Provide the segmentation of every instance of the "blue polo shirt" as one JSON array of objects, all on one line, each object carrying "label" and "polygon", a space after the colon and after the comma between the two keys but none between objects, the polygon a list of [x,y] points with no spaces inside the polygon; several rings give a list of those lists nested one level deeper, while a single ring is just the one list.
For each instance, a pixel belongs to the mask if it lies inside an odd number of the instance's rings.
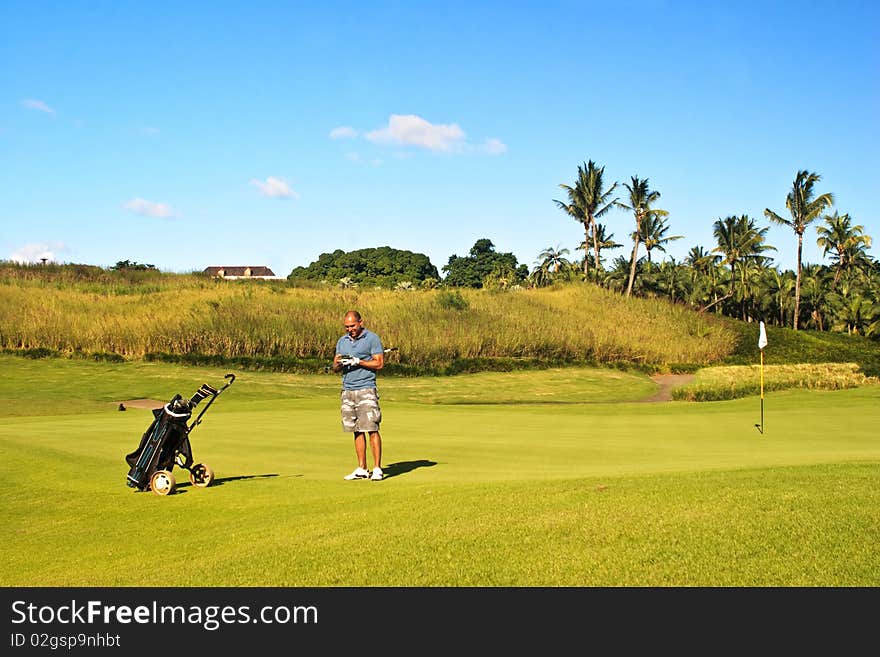
[{"label": "blue polo shirt", "polygon": [[[383,353],[384,349],[379,336],[365,328],[355,340],[345,333],[336,343],[336,353],[344,355],[353,355],[363,360],[370,360],[373,356]],[[376,371],[359,366],[343,366],[343,390],[356,390],[376,387]]]}]

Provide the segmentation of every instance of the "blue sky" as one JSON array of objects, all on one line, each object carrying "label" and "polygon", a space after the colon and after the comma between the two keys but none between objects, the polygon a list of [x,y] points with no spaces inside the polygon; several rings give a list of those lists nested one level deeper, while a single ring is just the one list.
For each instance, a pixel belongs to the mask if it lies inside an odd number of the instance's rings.
[{"label": "blue sky", "polygon": [[[880,218],[870,199],[877,195],[880,163],[880,2],[796,2],[537,2],[52,2],[4,0],[0,13],[0,259],[71,262],[108,266],[126,258],[180,273],[217,265],[268,265],[281,277],[328,251],[386,246],[427,254],[437,269],[484,237],[531,268],[544,248],[566,248],[577,258],[583,228],[553,204],[587,159],[604,166],[608,182],[647,178],[669,214],[670,234],[685,236],[669,246],[668,254],[680,261],[692,246],[715,247],[711,224],[724,216],[747,214],[765,226],[764,207],[787,217],[784,201],[799,168],[822,175],[816,190],[835,194],[835,210],[848,213],[876,241],[870,253],[879,256]],[[796,240],[791,229],[772,225],[768,233],[778,267],[794,268]],[[617,241],[628,243],[634,219],[616,210],[603,219]],[[823,262],[812,226],[805,237],[804,262]]]}]

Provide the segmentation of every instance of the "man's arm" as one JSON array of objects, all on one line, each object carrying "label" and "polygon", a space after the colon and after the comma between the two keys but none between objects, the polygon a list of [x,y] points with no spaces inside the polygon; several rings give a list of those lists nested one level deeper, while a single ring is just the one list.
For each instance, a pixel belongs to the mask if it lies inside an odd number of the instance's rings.
[{"label": "man's arm", "polygon": [[384,364],[384,352],[376,354],[373,354],[371,360],[361,360],[359,364],[364,367],[372,370],[377,371],[383,368]]},{"label": "man's arm", "polygon": [[337,354],[334,359],[332,367],[334,372],[342,371],[345,366],[359,366],[376,371],[380,370],[384,365],[384,351],[378,354],[374,354],[368,359],[361,359],[351,356]]}]

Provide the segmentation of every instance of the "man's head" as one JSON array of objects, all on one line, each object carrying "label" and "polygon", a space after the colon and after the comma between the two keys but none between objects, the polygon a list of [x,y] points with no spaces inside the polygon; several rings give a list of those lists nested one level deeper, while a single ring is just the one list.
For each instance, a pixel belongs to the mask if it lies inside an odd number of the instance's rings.
[{"label": "man's head", "polygon": [[352,338],[357,338],[363,330],[363,323],[361,315],[357,311],[351,310],[345,314],[343,322],[346,333]]}]

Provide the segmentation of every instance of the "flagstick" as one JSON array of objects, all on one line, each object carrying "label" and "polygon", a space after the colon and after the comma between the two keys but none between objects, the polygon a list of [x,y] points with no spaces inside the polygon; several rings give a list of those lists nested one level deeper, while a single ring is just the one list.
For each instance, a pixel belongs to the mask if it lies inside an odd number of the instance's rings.
[{"label": "flagstick", "polygon": [[760,403],[761,419],[760,424],[755,424],[755,426],[762,435],[764,432],[764,365],[763,350],[768,344],[764,322],[762,320],[759,325],[759,333],[758,346],[760,353]]},{"label": "flagstick", "polygon": [[759,432],[763,435],[764,427],[764,369],[763,348],[760,351],[760,362],[761,366],[760,373],[760,398],[761,420]]}]

